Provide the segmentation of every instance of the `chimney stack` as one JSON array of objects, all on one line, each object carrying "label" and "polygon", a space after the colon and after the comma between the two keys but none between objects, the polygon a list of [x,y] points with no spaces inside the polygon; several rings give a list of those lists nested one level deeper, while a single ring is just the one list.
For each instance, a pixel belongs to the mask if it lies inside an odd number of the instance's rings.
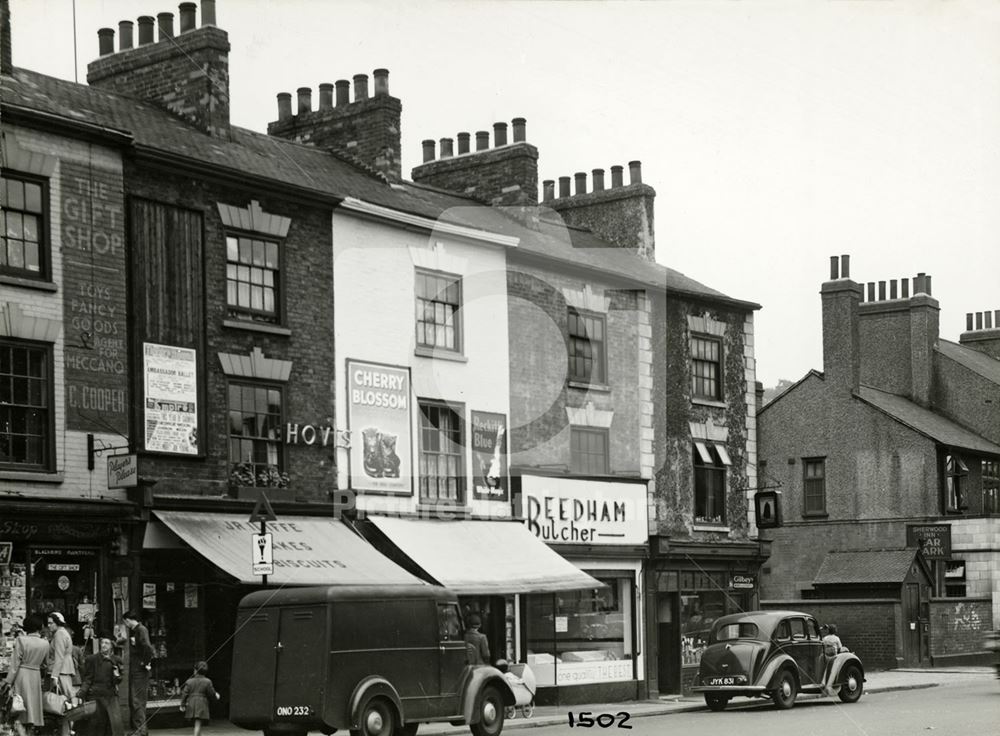
[{"label": "chimney stack", "polygon": [[[859,306],[862,295],[861,286],[840,273],[835,255],[831,260],[831,280],[823,283],[821,288],[822,312],[824,380],[830,385],[849,393],[857,392],[860,384],[860,355]],[[846,264],[842,256],[841,266]]]},{"label": "chimney stack", "polygon": [[311,94],[308,87],[299,90],[300,102],[298,115],[291,119],[280,117],[268,125],[268,134],[329,150],[343,151],[383,175],[389,181],[401,180],[400,140],[401,102],[389,94],[388,70],[380,68],[373,71],[373,94],[369,95],[369,78],[367,74],[353,74],[354,100],[350,100],[351,82],[346,79],[339,79],[332,85],[325,83],[320,85],[319,109],[312,110],[311,97],[303,99],[303,94]]},{"label": "chimney stack", "polygon": [[[138,19],[138,45],[133,48],[131,41],[131,24],[124,20],[119,26],[121,36],[120,49],[128,53],[115,53],[113,47],[113,30],[103,28],[99,33],[100,56],[88,65],[87,81],[92,86],[154,104],[185,120],[203,132],[216,137],[228,139],[230,130],[229,109],[229,77],[228,56],[230,46],[226,32],[208,23],[214,20],[214,5],[206,0],[202,0],[203,27],[195,27],[195,6],[188,2],[180,4],[181,34],[174,36],[173,13],[162,12],[155,18],[141,15]],[[154,26],[159,27],[159,40],[154,42]]]},{"label": "chimney stack", "polygon": [[978,351],[1000,361],[1000,308],[992,312],[988,311],[972,313],[966,313],[966,330],[960,336],[959,341],[962,345]]},{"label": "chimney stack", "polygon": [[9,5],[9,0],[0,0],[0,75],[5,75],[9,76],[13,74],[12,54],[11,15]]}]

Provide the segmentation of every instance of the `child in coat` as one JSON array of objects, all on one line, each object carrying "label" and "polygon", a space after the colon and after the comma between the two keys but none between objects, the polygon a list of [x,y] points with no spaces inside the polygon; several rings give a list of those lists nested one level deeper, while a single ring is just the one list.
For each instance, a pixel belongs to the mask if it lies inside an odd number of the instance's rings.
[{"label": "child in coat", "polygon": [[209,707],[209,698],[220,699],[220,695],[216,692],[211,681],[207,676],[208,666],[206,662],[202,661],[195,664],[193,675],[184,684],[182,688],[180,709],[184,712],[186,719],[193,720],[193,736],[201,736],[202,724],[210,719]]}]

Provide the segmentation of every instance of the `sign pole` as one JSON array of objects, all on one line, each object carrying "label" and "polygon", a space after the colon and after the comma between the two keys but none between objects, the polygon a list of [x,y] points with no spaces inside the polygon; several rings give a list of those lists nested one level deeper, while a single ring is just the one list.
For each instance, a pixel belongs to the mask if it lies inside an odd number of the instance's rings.
[{"label": "sign pole", "polygon": [[[260,533],[262,536],[266,535],[266,518],[261,517],[260,522]],[[268,574],[262,574],[262,586],[267,588],[268,580]]]},{"label": "sign pole", "polygon": [[[261,491],[257,502],[249,519],[250,523],[256,522],[260,524],[260,535],[253,535],[252,554],[252,574],[260,574],[262,579],[262,586],[267,587],[269,574],[273,573],[273,556],[271,538],[267,533],[266,522],[278,520],[263,490]],[[259,553],[259,562],[256,558]]]}]

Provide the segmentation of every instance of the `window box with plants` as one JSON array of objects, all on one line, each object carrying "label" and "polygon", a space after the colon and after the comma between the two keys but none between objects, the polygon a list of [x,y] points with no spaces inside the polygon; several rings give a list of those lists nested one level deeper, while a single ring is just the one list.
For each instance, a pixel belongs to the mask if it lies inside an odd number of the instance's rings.
[{"label": "window box with plants", "polygon": [[229,477],[229,490],[232,497],[242,499],[256,500],[263,489],[270,501],[294,501],[294,492],[289,487],[289,475],[274,465],[255,465],[251,463],[241,463],[234,466]]}]

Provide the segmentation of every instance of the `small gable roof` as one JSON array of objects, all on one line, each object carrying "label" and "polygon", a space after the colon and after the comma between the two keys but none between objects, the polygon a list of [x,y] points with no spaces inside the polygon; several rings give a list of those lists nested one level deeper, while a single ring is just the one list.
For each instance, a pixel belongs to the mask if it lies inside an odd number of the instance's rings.
[{"label": "small gable roof", "polygon": [[945,417],[921,406],[904,397],[878,390],[870,387],[862,386],[858,392],[858,397],[903,424],[941,444],[978,453],[1000,456],[1000,446],[988,440]]},{"label": "small gable roof", "polygon": [[813,581],[813,585],[884,584],[899,584],[904,581],[918,553],[917,548],[903,548],[897,549],[854,551],[837,551],[829,552],[824,559]]},{"label": "small gable roof", "polygon": [[986,379],[1000,386],[1000,360],[997,360],[986,354],[969,347],[939,338],[936,351]]}]

